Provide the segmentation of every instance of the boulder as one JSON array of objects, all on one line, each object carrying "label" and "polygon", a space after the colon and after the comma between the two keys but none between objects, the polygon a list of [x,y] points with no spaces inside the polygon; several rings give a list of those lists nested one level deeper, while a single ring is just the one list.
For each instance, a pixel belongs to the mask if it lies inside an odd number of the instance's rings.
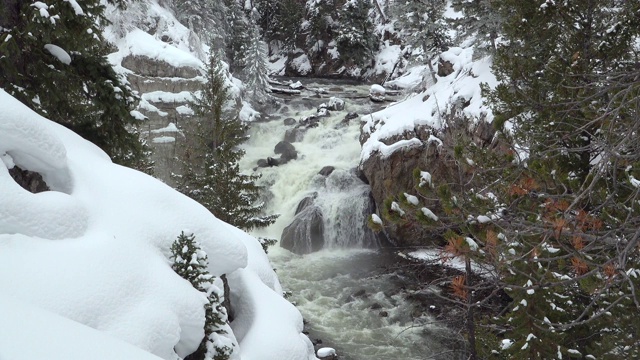
[{"label": "boulder", "polygon": [[280,159],[288,161],[297,159],[297,152],[294,146],[289,142],[285,141],[282,141],[275,145],[274,151],[276,154],[280,154],[281,155]]},{"label": "boulder", "polygon": [[307,128],[303,127],[298,127],[291,129],[286,129],[284,137],[284,141],[291,143],[294,142],[298,142],[302,141],[307,130]]},{"label": "boulder", "polygon": [[382,102],[385,100],[386,96],[386,92],[385,88],[380,85],[374,84],[375,85],[371,85],[369,95],[370,100],[374,102]]},{"label": "boulder", "polygon": [[257,162],[257,166],[260,167],[269,167],[269,164],[267,159],[259,159]]},{"label": "boulder", "polygon": [[324,176],[329,176],[335,169],[335,167],[333,166],[325,166],[320,170],[318,174]]},{"label": "boulder", "polygon": [[285,119],[284,120],[284,125],[287,126],[295,125],[298,122],[293,118],[287,118]]},{"label": "boulder", "polygon": [[323,249],[324,244],[324,220],[322,212],[320,208],[314,205],[311,205],[304,208],[282,232],[280,243],[282,247],[296,254],[306,254]]},{"label": "boulder", "polygon": [[345,103],[342,99],[335,97],[331,97],[328,104],[327,105],[327,109],[335,111],[343,111],[345,107]]},{"label": "boulder", "polygon": [[304,210],[313,204],[319,193],[315,192],[314,193],[302,199],[299,203],[294,214],[297,215]]},{"label": "boulder", "polygon": [[359,114],[351,112],[347,114],[343,119],[336,127],[336,128],[340,128],[348,126],[350,123],[350,121],[359,117]]},{"label": "boulder", "polygon": [[453,73],[454,71],[453,65],[451,62],[440,59],[438,66],[437,75],[441,77],[445,77]]}]

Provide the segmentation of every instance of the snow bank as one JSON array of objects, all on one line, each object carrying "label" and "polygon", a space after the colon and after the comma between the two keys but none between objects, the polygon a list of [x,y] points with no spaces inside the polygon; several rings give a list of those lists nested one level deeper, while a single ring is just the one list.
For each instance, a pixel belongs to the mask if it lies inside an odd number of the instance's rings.
[{"label": "snow bank", "polygon": [[[405,144],[397,146],[385,145],[381,140],[387,139],[395,135],[400,135],[407,131],[412,131],[418,126],[426,125],[435,128],[441,128],[443,124],[443,116],[450,114],[454,107],[461,109],[462,115],[476,121],[480,120],[491,122],[493,118],[492,112],[483,101],[480,84],[487,83],[491,88],[497,84],[497,80],[491,72],[491,59],[487,57],[473,62],[473,49],[454,47],[440,55],[440,59],[453,63],[453,71],[450,75],[443,77],[437,77],[438,81],[423,92],[371,115],[361,117],[364,132],[371,135],[362,147],[361,161],[366,161],[373,152],[380,152],[384,155],[402,148],[406,145],[414,145],[418,139],[407,139]],[[412,73],[412,81],[416,74]]]},{"label": "snow bank", "polygon": [[[215,275],[235,272],[238,305],[236,312],[246,334],[262,333],[266,327],[253,328],[251,324],[261,325],[265,316],[278,325],[282,332],[267,334],[271,345],[263,348],[276,353],[283,351],[298,359],[308,358],[307,344],[300,333],[302,325],[299,313],[282,297],[280,285],[256,239],[216,218],[203,207],[157,180],[139,172],[113,164],[103,152],[67,129],[36,114],[0,89],[0,172],[0,293],[18,301],[31,304],[118,338],[165,359],[175,359],[176,353],[183,357],[196,349],[203,336],[205,296],[173,272],[170,266],[170,246],[182,230],[193,232],[210,258],[209,271]],[[7,171],[15,165],[42,173],[53,190],[32,195],[10,179]],[[238,339],[249,348],[241,350],[250,354],[259,350],[253,348],[252,336]],[[4,329],[5,316],[1,316],[0,329]],[[86,351],[82,357],[65,357],[65,359],[85,359]],[[121,358],[144,358],[139,356],[122,356]],[[245,302],[256,306],[243,306]],[[246,266],[247,270],[235,271]]]},{"label": "snow bank", "polygon": [[14,301],[0,296],[0,359],[7,360],[31,360],[35,359],[64,360],[74,359],[111,360],[131,359],[142,360],[160,360],[160,358],[148,353],[125,342],[83,325],[39,308]]}]

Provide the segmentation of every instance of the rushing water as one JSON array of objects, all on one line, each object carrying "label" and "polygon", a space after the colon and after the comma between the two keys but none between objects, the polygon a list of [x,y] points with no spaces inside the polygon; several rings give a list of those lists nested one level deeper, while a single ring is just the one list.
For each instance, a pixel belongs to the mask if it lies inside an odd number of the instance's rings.
[{"label": "rushing water", "polygon": [[[325,247],[322,251],[302,256],[296,255],[276,245],[269,253],[284,288],[292,293],[290,300],[297,304],[305,319],[311,337],[321,339],[325,345],[336,348],[342,360],[431,359],[448,359],[445,347],[440,344],[445,330],[432,325],[433,319],[416,310],[413,304],[405,300],[402,290],[403,283],[396,274],[386,270],[394,261],[393,254],[363,249],[372,244],[366,242],[359,226],[366,220],[362,210],[368,200],[368,186],[358,180],[353,171],[358,164],[360,156],[359,131],[359,118],[350,121],[348,127],[339,124],[349,111],[364,115],[374,110],[366,97],[369,87],[362,85],[336,85],[312,83],[307,88],[326,88],[330,93],[317,99],[312,91],[306,91],[301,95],[283,99],[284,106],[270,115],[270,121],[255,123],[250,131],[251,138],[245,145],[246,154],[240,166],[250,173],[256,166],[256,160],[272,156],[275,145],[283,139],[285,131],[293,126],[285,126],[283,120],[289,116],[297,120],[316,113],[316,107],[331,96],[336,96],[346,101],[345,110],[333,112],[331,117],[321,119],[319,126],[309,129],[302,140],[293,143],[298,153],[298,159],[277,167],[255,169],[263,175],[259,182],[270,189],[267,212],[281,214],[277,222],[268,228],[257,231],[254,235],[279,238],[284,228],[292,221],[298,203],[308,195],[318,193],[317,202],[325,215]],[[334,166],[335,170],[328,178],[317,173],[325,166]]]}]

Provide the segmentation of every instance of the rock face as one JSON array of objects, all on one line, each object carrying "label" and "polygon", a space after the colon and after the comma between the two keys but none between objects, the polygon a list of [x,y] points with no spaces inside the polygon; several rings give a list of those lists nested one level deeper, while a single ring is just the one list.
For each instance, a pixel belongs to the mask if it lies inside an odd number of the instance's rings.
[{"label": "rock face", "polygon": [[141,132],[146,139],[152,151],[151,159],[154,163],[154,176],[171,185],[175,185],[171,173],[181,173],[182,169],[180,164],[176,161],[176,157],[180,156],[186,147],[187,141],[182,130],[189,126],[193,117],[193,112],[188,105],[192,92],[199,90],[203,85],[202,69],[187,67],[176,67],[163,61],[142,56],[127,56],[122,61],[121,65],[130,71],[127,76],[132,88],[140,93],[142,99],[138,109],[146,118]]},{"label": "rock face", "polygon": [[[404,139],[418,138],[424,144],[420,147],[412,147],[399,150],[386,157],[374,153],[359,167],[371,186],[372,195],[378,208],[382,207],[385,199],[401,194],[405,192],[415,194],[413,172],[415,168],[431,173],[433,184],[454,183],[459,175],[456,169],[450,165],[450,159],[445,156],[444,151],[451,151],[459,137],[463,137],[483,148],[490,147],[499,147],[500,144],[492,143],[494,132],[492,125],[485,122],[479,122],[473,129],[469,129],[467,124],[460,123],[445,131],[440,131],[427,127],[420,127],[406,133],[402,136],[396,136],[385,141],[388,145]],[[412,224],[396,225],[385,222],[390,242],[398,246],[410,246],[429,245],[438,240],[438,234],[426,233],[420,226]],[[438,202],[425,205],[440,217]],[[361,144],[366,140],[367,136],[361,136]],[[442,143],[433,140],[436,136]]]}]

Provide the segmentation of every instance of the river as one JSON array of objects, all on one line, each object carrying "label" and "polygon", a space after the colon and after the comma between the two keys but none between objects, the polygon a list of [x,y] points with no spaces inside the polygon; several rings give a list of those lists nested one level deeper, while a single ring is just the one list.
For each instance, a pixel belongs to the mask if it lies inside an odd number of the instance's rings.
[{"label": "river", "polygon": [[[243,145],[246,153],[240,165],[244,171],[262,173],[262,178],[258,182],[268,188],[267,213],[281,213],[276,223],[267,228],[254,231],[254,235],[279,239],[284,228],[291,223],[298,203],[306,196],[318,192],[325,215],[325,249],[302,256],[294,254],[275,244],[268,253],[284,288],[291,293],[289,298],[301,311],[312,339],[321,339],[323,344],[335,348],[341,360],[384,360],[393,359],[416,360],[454,358],[445,344],[452,338],[449,330],[435,323],[434,319],[405,298],[406,278],[392,270],[397,258],[393,252],[363,249],[362,236],[354,229],[366,219],[356,215],[352,205],[366,194],[367,185],[360,182],[353,172],[360,160],[360,124],[359,117],[344,125],[345,115],[350,112],[364,115],[381,107],[367,99],[369,87],[361,84],[306,79],[302,81],[307,89],[294,96],[279,95],[281,104],[269,113],[268,119],[252,124],[249,141]],[[286,118],[300,119],[315,114],[318,106],[333,96],[345,101],[345,111],[333,111],[329,117],[322,118],[317,127],[308,129],[298,141],[292,142],[298,152],[298,159],[276,167],[256,168],[257,161],[274,155],[274,147],[293,126],[283,124]],[[325,166],[336,167],[331,176],[322,176],[317,173]]]}]

